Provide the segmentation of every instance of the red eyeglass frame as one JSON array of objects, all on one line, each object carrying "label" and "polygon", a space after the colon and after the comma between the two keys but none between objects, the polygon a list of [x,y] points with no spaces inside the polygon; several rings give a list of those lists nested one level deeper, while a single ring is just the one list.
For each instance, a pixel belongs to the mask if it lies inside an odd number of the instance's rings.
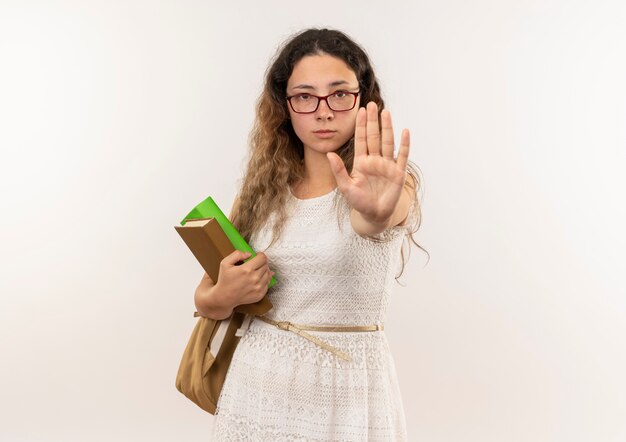
[{"label": "red eyeglass frame", "polygon": [[[307,114],[316,112],[319,107],[320,101],[324,100],[329,108],[330,109],[335,112],[342,112],[351,110],[355,107],[358,95],[360,94],[360,91],[355,92],[345,91],[336,91],[332,93],[325,96],[319,96],[309,93],[301,93],[286,97],[292,110],[296,113],[301,114]],[[292,103],[291,104],[291,99],[300,95],[308,95],[317,98],[318,100],[316,107],[314,110],[306,112],[300,112],[295,110]],[[348,94],[353,95],[354,99],[353,105],[348,109],[336,110],[332,108],[328,101],[328,97],[334,95],[339,92]]]}]

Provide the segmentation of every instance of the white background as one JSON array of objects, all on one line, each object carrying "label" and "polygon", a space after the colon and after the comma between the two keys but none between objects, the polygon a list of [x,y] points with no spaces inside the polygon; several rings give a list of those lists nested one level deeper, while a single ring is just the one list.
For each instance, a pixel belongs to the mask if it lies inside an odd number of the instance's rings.
[{"label": "white background", "polygon": [[363,45],[372,58],[398,135],[403,126],[412,130],[411,158],[424,172],[423,225],[416,238],[431,254],[430,262],[416,249],[394,294],[387,329],[401,384],[411,441],[451,442],[464,441],[626,441],[626,284],[624,280],[626,157],[626,5],[623,1],[477,0],[264,2],[154,1],[0,1],[0,262],[0,441],[207,441],[213,419],[175,390],[174,381],[182,351],[193,326],[193,292],[203,272],[173,228],[190,209],[209,194],[228,211],[244,168],[247,138],[265,70],[279,43],[305,26],[327,26],[342,29]]}]

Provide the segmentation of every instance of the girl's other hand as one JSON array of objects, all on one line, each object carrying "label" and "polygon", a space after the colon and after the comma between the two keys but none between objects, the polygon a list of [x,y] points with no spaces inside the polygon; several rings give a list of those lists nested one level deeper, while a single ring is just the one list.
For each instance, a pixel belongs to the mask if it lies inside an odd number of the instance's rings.
[{"label": "girl's other hand", "polygon": [[260,252],[253,258],[246,262],[241,262],[250,257],[250,253],[236,250],[221,261],[220,266],[219,277],[215,287],[215,294],[225,306],[232,308],[244,304],[250,304],[261,300],[267,292],[270,280],[274,273],[269,269],[267,256],[264,253]]}]

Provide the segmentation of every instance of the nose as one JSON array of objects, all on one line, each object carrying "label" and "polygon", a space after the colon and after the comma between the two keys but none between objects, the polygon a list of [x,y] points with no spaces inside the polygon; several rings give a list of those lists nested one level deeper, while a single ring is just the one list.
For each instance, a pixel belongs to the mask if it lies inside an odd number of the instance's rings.
[{"label": "nose", "polygon": [[316,117],[316,119],[321,120],[327,119],[326,120],[335,118],[334,117],[334,112],[328,105],[327,99],[325,97],[324,99],[320,99],[320,101],[318,105],[318,107],[315,113]]}]

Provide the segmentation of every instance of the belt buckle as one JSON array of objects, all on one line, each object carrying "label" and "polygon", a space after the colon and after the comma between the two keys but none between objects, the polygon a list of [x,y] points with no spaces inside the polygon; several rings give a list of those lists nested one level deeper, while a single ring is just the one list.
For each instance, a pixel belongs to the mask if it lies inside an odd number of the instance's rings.
[{"label": "belt buckle", "polygon": [[286,321],[280,321],[276,323],[276,325],[279,329],[289,331],[291,325],[293,325],[290,322]]}]

